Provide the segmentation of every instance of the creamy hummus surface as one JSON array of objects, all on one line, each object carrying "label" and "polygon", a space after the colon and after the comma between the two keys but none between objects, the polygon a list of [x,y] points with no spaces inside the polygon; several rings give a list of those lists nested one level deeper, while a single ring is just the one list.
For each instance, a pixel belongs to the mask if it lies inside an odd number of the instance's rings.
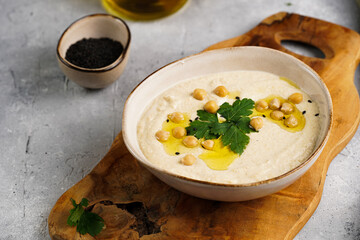
[{"label": "creamy hummus surface", "polygon": [[[219,183],[244,184],[269,179],[283,174],[296,167],[308,158],[314,149],[315,144],[320,129],[319,125],[318,108],[315,102],[311,101],[309,96],[290,82],[282,79],[278,76],[266,72],[254,71],[235,71],[219,73],[182,81],[161,93],[146,109],[139,121],[137,133],[139,145],[143,153],[149,161],[160,168],[176,174],[195,179]],[[292,93],[303,93],[303,101],[295,106],[303,113],[306,123],[302,130],[297,132],[287,131],[267,118],[263,118],[263,127],[257,132],[249,133],[250,141],[244,152],[231,163],[226,170],[213,170],[198,156],[206,150],[201,147],[192,148],[187,152],[180,152],[176,155],[169,155],[164,149],[163,143],[158,141],[155,137],[156,132],[161,130],[170,113],[177,112],[186,113],[193,121],[197,116],[197,110],[203,109],[205,103],[213,99],[219,106],[225,102],[232,104],[237,96],[241,99],[250,98],[255,102],[273,95],[287,99]],[[187,166],[181,163],[180,159],[189,152],[198,158],[193,165]],[[225,86],[231,92],[227,97],[219,97],[212,92],[219,85]],[[206,89],[207,95],[204,100],[197,100],[191,95],[196,88]]]}]

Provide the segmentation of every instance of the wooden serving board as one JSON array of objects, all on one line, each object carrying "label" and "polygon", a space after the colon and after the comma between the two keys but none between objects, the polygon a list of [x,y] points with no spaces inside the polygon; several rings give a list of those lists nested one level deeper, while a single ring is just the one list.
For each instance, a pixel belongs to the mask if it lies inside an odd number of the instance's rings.
[{"label": "wooden serving board", "polygon": [[[78,202],[84,197],[89,198],[92,210],[104,218],[106,227],[95,239],[292,239],[300,230],[314,212],[321,198],[327,170],[332,159],[345,147],[356,131],[360,118],[360,104],[358,94],[353,83],[355,70],[360,60],[360,37],[356,32],[340,26],[312,18],[281,12],[266,19],[249,32],[241,36],[215,44],[207,49],[249,45],[270,47],[291,54],[302,60],[320,74],[330,91],[333,101],[334,115],[330,138],[318,160],[304,176],[287,188],[277,193],[260,199],[244,202],[230,203],[210,201],[196,198],[176,191],[160,181],[137,163],[124,146],[121,133],[116,138],[108,153],[88,175],[61,196],[53,208],[48,219],[50,237],[55,240],[70,239],[94,239],[89,235],[80,236],[73,227],[66,226],[66,222],[71,206],[70,197]],[[306,57],[293,53],[281,46],[281,40],[296,40],[316,46],[324,52],[326,58],[322,59]]]}]

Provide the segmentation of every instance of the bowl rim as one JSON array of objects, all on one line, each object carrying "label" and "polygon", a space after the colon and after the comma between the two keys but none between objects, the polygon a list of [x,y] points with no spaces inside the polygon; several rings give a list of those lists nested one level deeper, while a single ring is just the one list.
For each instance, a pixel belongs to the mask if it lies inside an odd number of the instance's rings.
[{"label": "bowl rim", "polygon": [[171,177],[174,177],[184,181],[189,181],[193,183],[213,186],[218,187],[236,188],[243,187],[251,187],[268,184],[282,179],[300,170],[310,163],[322,150],[327,142],[328,141],[333,123],[333,107],[331,95],[325,83],[316,71],[306,64],[297,58],[287,53],[275,49],[258,46],[240,46],[236,47],[231,47],[204,51],[173,61],[161,67],[150,74],[139,83],[131,92],[126,99],[122,116],[122,125],[124,126],[128,123],[124,121],[128,106],[128,101],[135,91],[140,86],[153,75],[165,68],[176,63],[186,61],[191,58],[201,55],[211,54],[212,52],[223,51],[232,51],[236,49],[243,48],[263,49],[268,51],[272,51],[277,54],[281,54],[285,56],[293,59],[313,74],[320,80],[319,83],[325,91],[324,92],[329,103],[328,109],[329,111],[329,124],[324,138],[320,144],[306,160],[296,167],[287,172],[275,177],[257,182],[233,184],[212,182],[208,181],[195,179],[176,174],[164,169],[160,169],[147,160],[139,159],[127,139],[127,134],[124,130],[123,126],[121,130],[124,142],[128,150],[134,158],[146,167],[154,171],[163,173]]},{"label": "bowl rim", "polygon": [[[70,24],[64,31],[58,40],[56,52],[58,58],[62,63],[68,67],[78,71],[86,72],[97,73],[108,71],[113,69],[119,65],[123,60],[125,56],[128,51],[131,40],[131,33],[129,28],[125,21],[120,18],[113,16],[109,14],[101,13],[97,13],[93,14],[87,15],[77,19]],[[73,64],[67,60],[62,56],[61,56],[59,48],[66,33],[79,22],[84,20],[88,18],[96,18],[98,17],[107,17],[119,22],[125,26],[128,37],[125,46],[123,46],[123,50],[119,57],[116,60],[110,64],[106,66],[99,68],[84,68]]]}]

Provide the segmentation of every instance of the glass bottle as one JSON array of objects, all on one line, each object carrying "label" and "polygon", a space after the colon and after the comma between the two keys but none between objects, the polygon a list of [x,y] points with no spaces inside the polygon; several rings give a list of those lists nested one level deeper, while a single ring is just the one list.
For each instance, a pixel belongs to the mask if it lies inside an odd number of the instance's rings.
[{"label": "glass bottle", "polygon": [[140,21],[152,20],[160,18],[165,17],[174,13],[184,6],[188,0],[102,0],[102,4],[106,11],[115,16],[131,20]]}]

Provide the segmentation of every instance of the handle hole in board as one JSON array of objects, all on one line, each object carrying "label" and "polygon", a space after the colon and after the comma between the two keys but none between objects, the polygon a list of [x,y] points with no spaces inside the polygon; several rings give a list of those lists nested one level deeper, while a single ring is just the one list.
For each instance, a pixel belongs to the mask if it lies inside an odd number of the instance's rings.
[{"label": "handle hole in board", "polygon": [[303,42],[291,40],[282,40],[281,43],[282,46],[295,53],[305,56],[309,57],[325,59],[325,54],[318,48],[314,46]]}]

